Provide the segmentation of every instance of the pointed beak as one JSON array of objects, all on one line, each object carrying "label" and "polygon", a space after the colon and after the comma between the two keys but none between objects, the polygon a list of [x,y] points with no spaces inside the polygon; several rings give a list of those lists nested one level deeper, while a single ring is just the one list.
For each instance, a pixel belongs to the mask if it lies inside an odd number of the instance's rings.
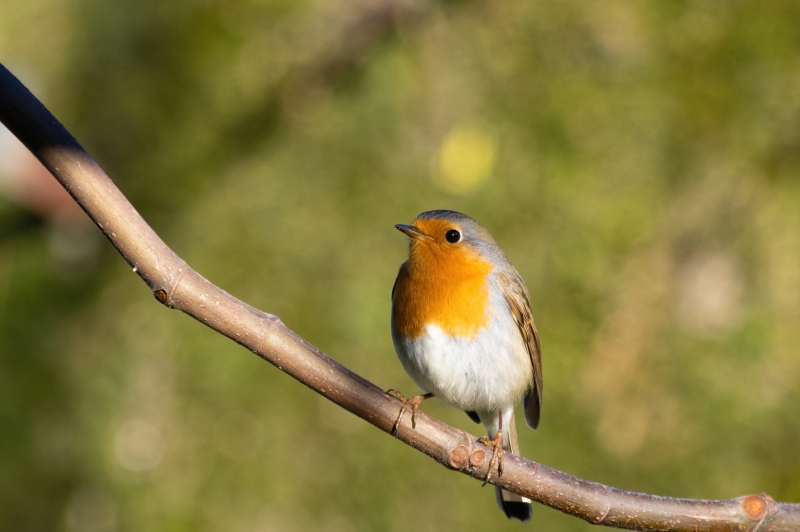
[{"label": "pointed beak", "polygon": [[413,239],[429,239],[430,237],[421,232],[418,228],[412,225],[398,224],[394,226],[402,232]]}]

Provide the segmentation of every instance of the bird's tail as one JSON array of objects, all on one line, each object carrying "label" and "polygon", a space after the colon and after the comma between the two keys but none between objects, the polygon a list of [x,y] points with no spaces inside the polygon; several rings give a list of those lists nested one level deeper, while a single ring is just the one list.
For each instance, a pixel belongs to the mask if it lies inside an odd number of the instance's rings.
[{"label": "bird's tail", "polygon": [[[509,519],[513,518],[523,522],[530,520],[532,513],[532,505],[530,499],[509,491],[496,487],[496,496],[497,502],[500,508]],[[502,416],[509,418],[507,422],[503,419],[502,427],[503,431],[503,450],[515,454],[519,454],[519,448],[515,423],[512,410],[509,416]]]}]

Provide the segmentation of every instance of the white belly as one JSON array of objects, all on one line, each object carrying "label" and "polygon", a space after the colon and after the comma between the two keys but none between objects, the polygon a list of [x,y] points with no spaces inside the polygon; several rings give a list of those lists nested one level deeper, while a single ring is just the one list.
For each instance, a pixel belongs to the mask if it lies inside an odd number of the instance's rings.
[{"label": "white belly", "polygon": [[[532,386],[532,364],[520,332],[510,313],[504,308],[505,312],[493,312],[488,326],[480,330],[474,338],[452,337],[446,334],[437,325],[429,325],[420,336],[414,339],[400,339],[393,329],[393,339],[398,356],[405,370],[425,392],[430,392],[444,401],[464,410],[492,412],[515,405]],[[494,308],[499,304],[506,305],[504,301],[495,303]]]}]

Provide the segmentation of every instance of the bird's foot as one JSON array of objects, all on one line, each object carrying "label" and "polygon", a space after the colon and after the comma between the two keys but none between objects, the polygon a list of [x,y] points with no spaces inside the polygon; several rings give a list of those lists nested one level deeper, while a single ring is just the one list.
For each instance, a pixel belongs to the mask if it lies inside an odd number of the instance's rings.
[{"label": "bird's foot", "polygon": [[489,481],[495,460],[497,462],[498,476],[502,476],[503,470],[503,453],[502,440],[503,442],[502,430],[500,430],[495,437],[491,440],[486,436],[479,438],[479,442],[487,446],[493,447],[493,452],[489,464],[486,476],[483,483],[484,487]]},{"label": "bird's foot", "polygon": [[416,428],[416,420],[415,420],[417,411],[421,402],[433,396],[433,394],[429,393],[408,398],[401,393],[397,388],[391,388],[386,392],[393,395],[404,403],[392,428],[391,434],[396,435],[399,424],[403,415],[406,411],[409,405],[411,405],[412,413],[411,422],[412,420],[412,428]]}]

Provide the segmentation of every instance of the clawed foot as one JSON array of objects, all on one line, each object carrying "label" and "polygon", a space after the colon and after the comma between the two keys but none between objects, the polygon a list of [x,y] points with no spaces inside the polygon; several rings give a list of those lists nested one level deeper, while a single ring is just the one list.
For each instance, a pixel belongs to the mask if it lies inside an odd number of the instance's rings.
[{"label": "clawed foot", "polygon": [[401,393],[397,388],[392,388],[386,391],[399,399],[404,403],[400,411],[391,431],[391,434],[396,435],[399,424],[403,415],[406,411],[409,405],[411,405],[412,413],[412,428],[416,427],[415,417],[420,403],[426,399],[433,397],[433,393],[429,393],[408,398]]},{"label": "clawed foot", "polygon": [[486,476],[483,485],[484,486],[489,482],[494,463],[497,462],[498,472],[498,477],[503,475],[503,452],[502,443],[503,439],[502,434],[502,429],[497,434],[494,439],[490,440],[485,436],[478,439],[483,444],[487,446],[493,447],[493,452],[489,464]]}]

